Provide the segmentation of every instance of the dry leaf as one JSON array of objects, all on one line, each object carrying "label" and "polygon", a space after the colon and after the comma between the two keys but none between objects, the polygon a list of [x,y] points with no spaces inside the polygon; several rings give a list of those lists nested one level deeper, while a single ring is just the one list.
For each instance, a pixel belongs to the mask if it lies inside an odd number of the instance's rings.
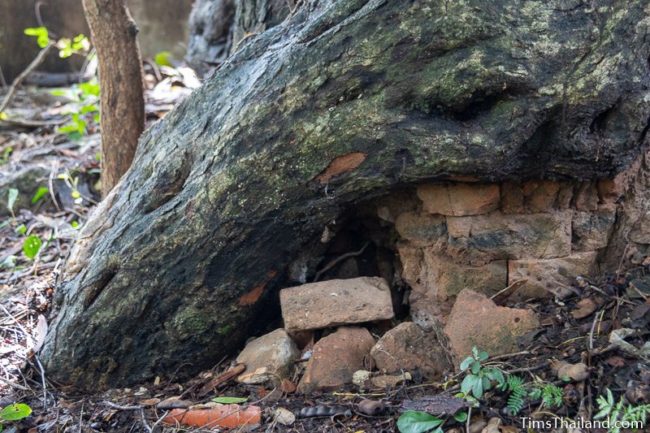
[{"label": "dry leaf", "polygon": [[577,308],[571,312],[572,316],[576,319],[580,319],[585,318],[589,316],[596,310],[598,306],[594,301],[589,298],[582,298],[577,304]]},{"label": "dry leaf", "polygon": [[491,418],[488,422],[487,426],[480,432],[482,433],[501,433],[499,429],[500,424],[501,426],[501,421],[500,419],[495,417],[496,418]]},{"label": "dry leaf", "polygon": [[274,413],[274,420],[278,423],[282,425],[289,426],[293,424],[296,420],[296,416],[292,412],[287,409],[278,406]]},{"label": "dry leaf", "polygon": [[553,361],[551,364],[552,369],[555,371],[558,377],[563,380],[569,379],[580,382],[588,378],[589,374],[588,367],[583,363],[571,364],[564,361]]}]

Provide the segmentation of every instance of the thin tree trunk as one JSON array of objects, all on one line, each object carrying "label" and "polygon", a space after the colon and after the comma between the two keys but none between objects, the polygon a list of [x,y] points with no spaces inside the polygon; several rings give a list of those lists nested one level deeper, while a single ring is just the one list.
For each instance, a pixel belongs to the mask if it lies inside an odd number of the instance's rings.
[{"label": "thin tree trunk", "polygon": [[102,195],[107,195],[131,165],[137,146],[138,140],[144,128],[145,119],[141,57],[136,37],[138,30],[128,10],[125,0],[83,0],[83,5],[91,33],[93,43],[97,51],[99,66],[101,97],[102,178]]}]

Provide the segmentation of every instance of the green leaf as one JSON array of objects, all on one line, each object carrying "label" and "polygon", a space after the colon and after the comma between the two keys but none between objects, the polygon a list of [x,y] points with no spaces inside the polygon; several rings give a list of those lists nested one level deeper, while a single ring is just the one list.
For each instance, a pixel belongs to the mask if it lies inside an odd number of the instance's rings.
[{"label": "green leaf", "polygon": [[482,380],[482,386],[483,390],[487,390],[491,389],[492,385],[490,379],[487,377],[483,377]]},{"label": "green leaf", "polygon": [[425,412],[415,411],[405,411],[399,418],[397,422],[397,427],[401,433],[421,433],[428,432],[440,426],[444,421]]},{"label": "green leaf", "polygon": [[36,37],[38,46],[41,48],[45,48],[50,42],[49,35],[47,28],[40,26],[42,27],[33,27],[24,29],[24,34],[30,36]]},{"label": "green leaf", "polygon": [[31,201],[32,204],[35,204],[47,194],[48,194],[49,190],[47,187],[41,186],[40,186],[32,198]]},{"label": "green leaf", "polygon": [[32,409],[28,405],[21,403],[16,403],[5,407],[0,413],[0,419],[8,421],[16,421],[28,417],[32,413]]},{"label": "green leaf", "polygon": [[473,362],[474,361],[473,357],[467,357],[461,362],[460,366],[460,370],[463,371],[467,370]]},{"label": "green leaf", "polygon": [[481,378],[477,377],[473,384],[472,389],[472,395],[478,399],[482,398],[483,392],[483,382]]},{"label": "green leaf", "polygon": [[81,107],[80,112],[82,114],[86,114],[95,112],[99,111],[99,107],[95,104],[88,104]]},{"label": "green leaf", "polygon": [[11,213],[13,214],[13,209],[19,193],[18,189],[14,188],[10,188],[8,192],[8,197],[7,206]]},{"label": "green leaf", "polygon": [[84,96],[92,96],[99,97],[100,93],[100,86],[96,80],[92,80],[87,82],[78,84],[78,86]]},{"label": "green leaf", "polygon": [[464,412],[459,412],[454,415],[454,418],[457,422],[462,423],[466,422],[468,416],[467,412],[466,412],[462,411]]},{"label": "green leaf", "polygon": [[481,369],[481,365],[480,362],[476,361],[474,361],[471,366],[471,370],[472,374],[476,374],[475,375],[479,373]]},{"label": "green leaf", "polygon": [[476,376],[470,375],[467,375],[464,379],[461,384],[461,390],[463,394],[468,395],[470,394],[475,382],[480,379]]},{"label": "green leaf", "polygon": [[154,56],[154,61],[157,65],[162,66],[172,67],[173,66],[171,60],[172,56],[170,52],[168,51],[161,51]]},{"label": "green leaf", "polygon": [[484,361],[488,359],[489,355],[486,351],[480,351],[478,355],[478,359],[481,361]]},{"label": "green leaf", "polygon": [[42,243],[41,239],[35,235],[29,235],[25,240],[23,244],[23,252],[25,256],[31,259],[35,258],[40,250]]},{"label": "green leaf", "polygon": [[246,402],[249,399],[245,397],[236,397],[220,396],[212,399],[213,402],[223,404],[238,404]]},{"label": "green leaf", "polygon": [[26,224],[20,224],[15,230],[18,234],[23,235],[26,233],[27,229],[28,228],[24,225]]}]

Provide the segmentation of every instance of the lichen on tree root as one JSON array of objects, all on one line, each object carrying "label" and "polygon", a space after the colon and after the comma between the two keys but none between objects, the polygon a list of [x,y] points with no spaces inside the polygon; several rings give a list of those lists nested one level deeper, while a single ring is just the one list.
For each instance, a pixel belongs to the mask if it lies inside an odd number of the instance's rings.
[{"label": "lichen on tree root", "polygon": [[[57,289],[57,311],[42,353],[49,377],[84,388],[135,383],[157,375],[192,374],[217,362],[222,356],[238,348],[268,305],[288,263],[346,208],[360,200],[389,191],[394,186],[466,175],[485,181],[535,179],[591,179],[611,177],[627,167],[643,148],[650,110],[648,94],[649,20],[644,1],[601,1],[597,8],[582,3],[567,9],[564,2],[499,0],[495,2],[426,0],[325,0],[307,2],[282,24],[245,40],[239,50],[195,93],[142,136],[133,166],[88,223]],[[321,183],[316,180],[337,157],[353,153],[366,154],[362,163]],[[182,173],[184,180],[167,189],[165,200],[154,199],[173,173]],[[240,298],[266,282],[257,302],[240,306]],[[96,285],[108,268],[116,271],[99,291]],[[84,304],[86,290],[97,290],[90,304]]]}]

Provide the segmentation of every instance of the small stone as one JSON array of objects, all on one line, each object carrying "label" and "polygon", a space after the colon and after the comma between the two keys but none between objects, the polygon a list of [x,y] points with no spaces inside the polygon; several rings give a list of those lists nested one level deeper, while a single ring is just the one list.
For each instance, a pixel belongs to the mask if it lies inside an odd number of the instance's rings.
[{"label": "small stone", "polygon": [[370,379],[372,374],[370,371],[366,370],[358,370],[353,373],[352,382],[355,385],[361,388],[364,388]]},{"label": "small stone", "polygon": [[374,400],[364,399],[357,404],[357,408],[360,412],[369,416],[375,416],[380,414],[385,411],[386,407],[385,403],[382,401],[378,401]]},{"label": "small stone", "polygon": [[346,280],[330,280],[284,289],[280,292],[280,299],[285,328],[290,331],[317,329],[372,321],[392,319],[394,315],[391,294],[388,284],[384,279],[376,277],[360,277]]},{"label": "small stone", "polygon": [[443,332],[427,332],[412,322],[403,322],[382,336],[370,352],[379,370],[384,373],[396,373],[406,371],[412,372],[419,371],[426,379],[436,379],[441,377],[445,371],[453,368],[448,359],[444,344],[438,337]]},{"label": "small stone", "polygon": [[354,371],[364,369],[364,360],[368,355],[375,342],[372,336],[367,329],[358,327],[344,327],[318,341],[314,346],[313,355],[307,363],[304,374],[298,385],[298,392],[305,394],[318,389],[325,390],[334,390],[352,382]]},{"label": "small stone", "polygon": [[470,355],[473,347],[478,347],[492,355],[498,355],[517,351],[517,338],[538,327],[539,322],[535,314],[531,310],[500,307],[484,295],[470,290],[462,290],[458,296],[450,314],[445,330],[457,362]]},{"label": "small stone", "polygon": [[597,270],[596,262],[597,252],[574,253],[566,257],[551,259],[532,259],[512,260],[508,262],[508,286],[518,281],[526,280],[516,291],[512,298],[520,300],[531,298],[545,298],[553,295],[561,299],[572,292],[566,290],[572,283],[577,276],[587,277],[595,274]]},{"label": "small stone", "polygon": [[589,376],[589,370],[586,364],[582,363],[572,364],[568,363],[565,361],[556,361],[551,362],[551,367],[556,373],[558,378],[562,380],[570,379],[578,382],[586,380]]},{"label": "small stone", "polygon": [[297,387],[296,386],[292,381],[286,378],[282,380],[280,384],[280,389],[283,393],[290,394],[295,392]]},{"label": "small stone", "polygon": [[278,329],[270,333],[255,339],[248,343],[244,349],[237,358],[237,362],[246,365],[246,370],[237,378],[237,382],[249,384],[259,384],[271,381],[278,381],[289,376],[293,368],[293,363],[298,357],[300,353],[293,341],[284,329]]},{"label": "small stone", "polygon": [[408,372],[404,372],[403,374],[395,375],[379,375],[371,378],[371,384],[376,388],[380,388],[384,389],[389,388],[394,388],[402,383],[407,382],[412,380],[412,375]]},{"label": "small stone", "polygon": [[294,424],[296,417],[292,412],[287,409],[279,407],[274,411],[274,420],[278,423],[282,425],[289,426]]},{"label": "small stone", "polygon": [[417,188],[417,196],[422,200],[424,210],[432,214],[438,214],[456,216],[477,215],[487,213],[498,208],[500,201],[500,189],[498,184],[456,183],[458,184],[441,184],[423,185]]}]

